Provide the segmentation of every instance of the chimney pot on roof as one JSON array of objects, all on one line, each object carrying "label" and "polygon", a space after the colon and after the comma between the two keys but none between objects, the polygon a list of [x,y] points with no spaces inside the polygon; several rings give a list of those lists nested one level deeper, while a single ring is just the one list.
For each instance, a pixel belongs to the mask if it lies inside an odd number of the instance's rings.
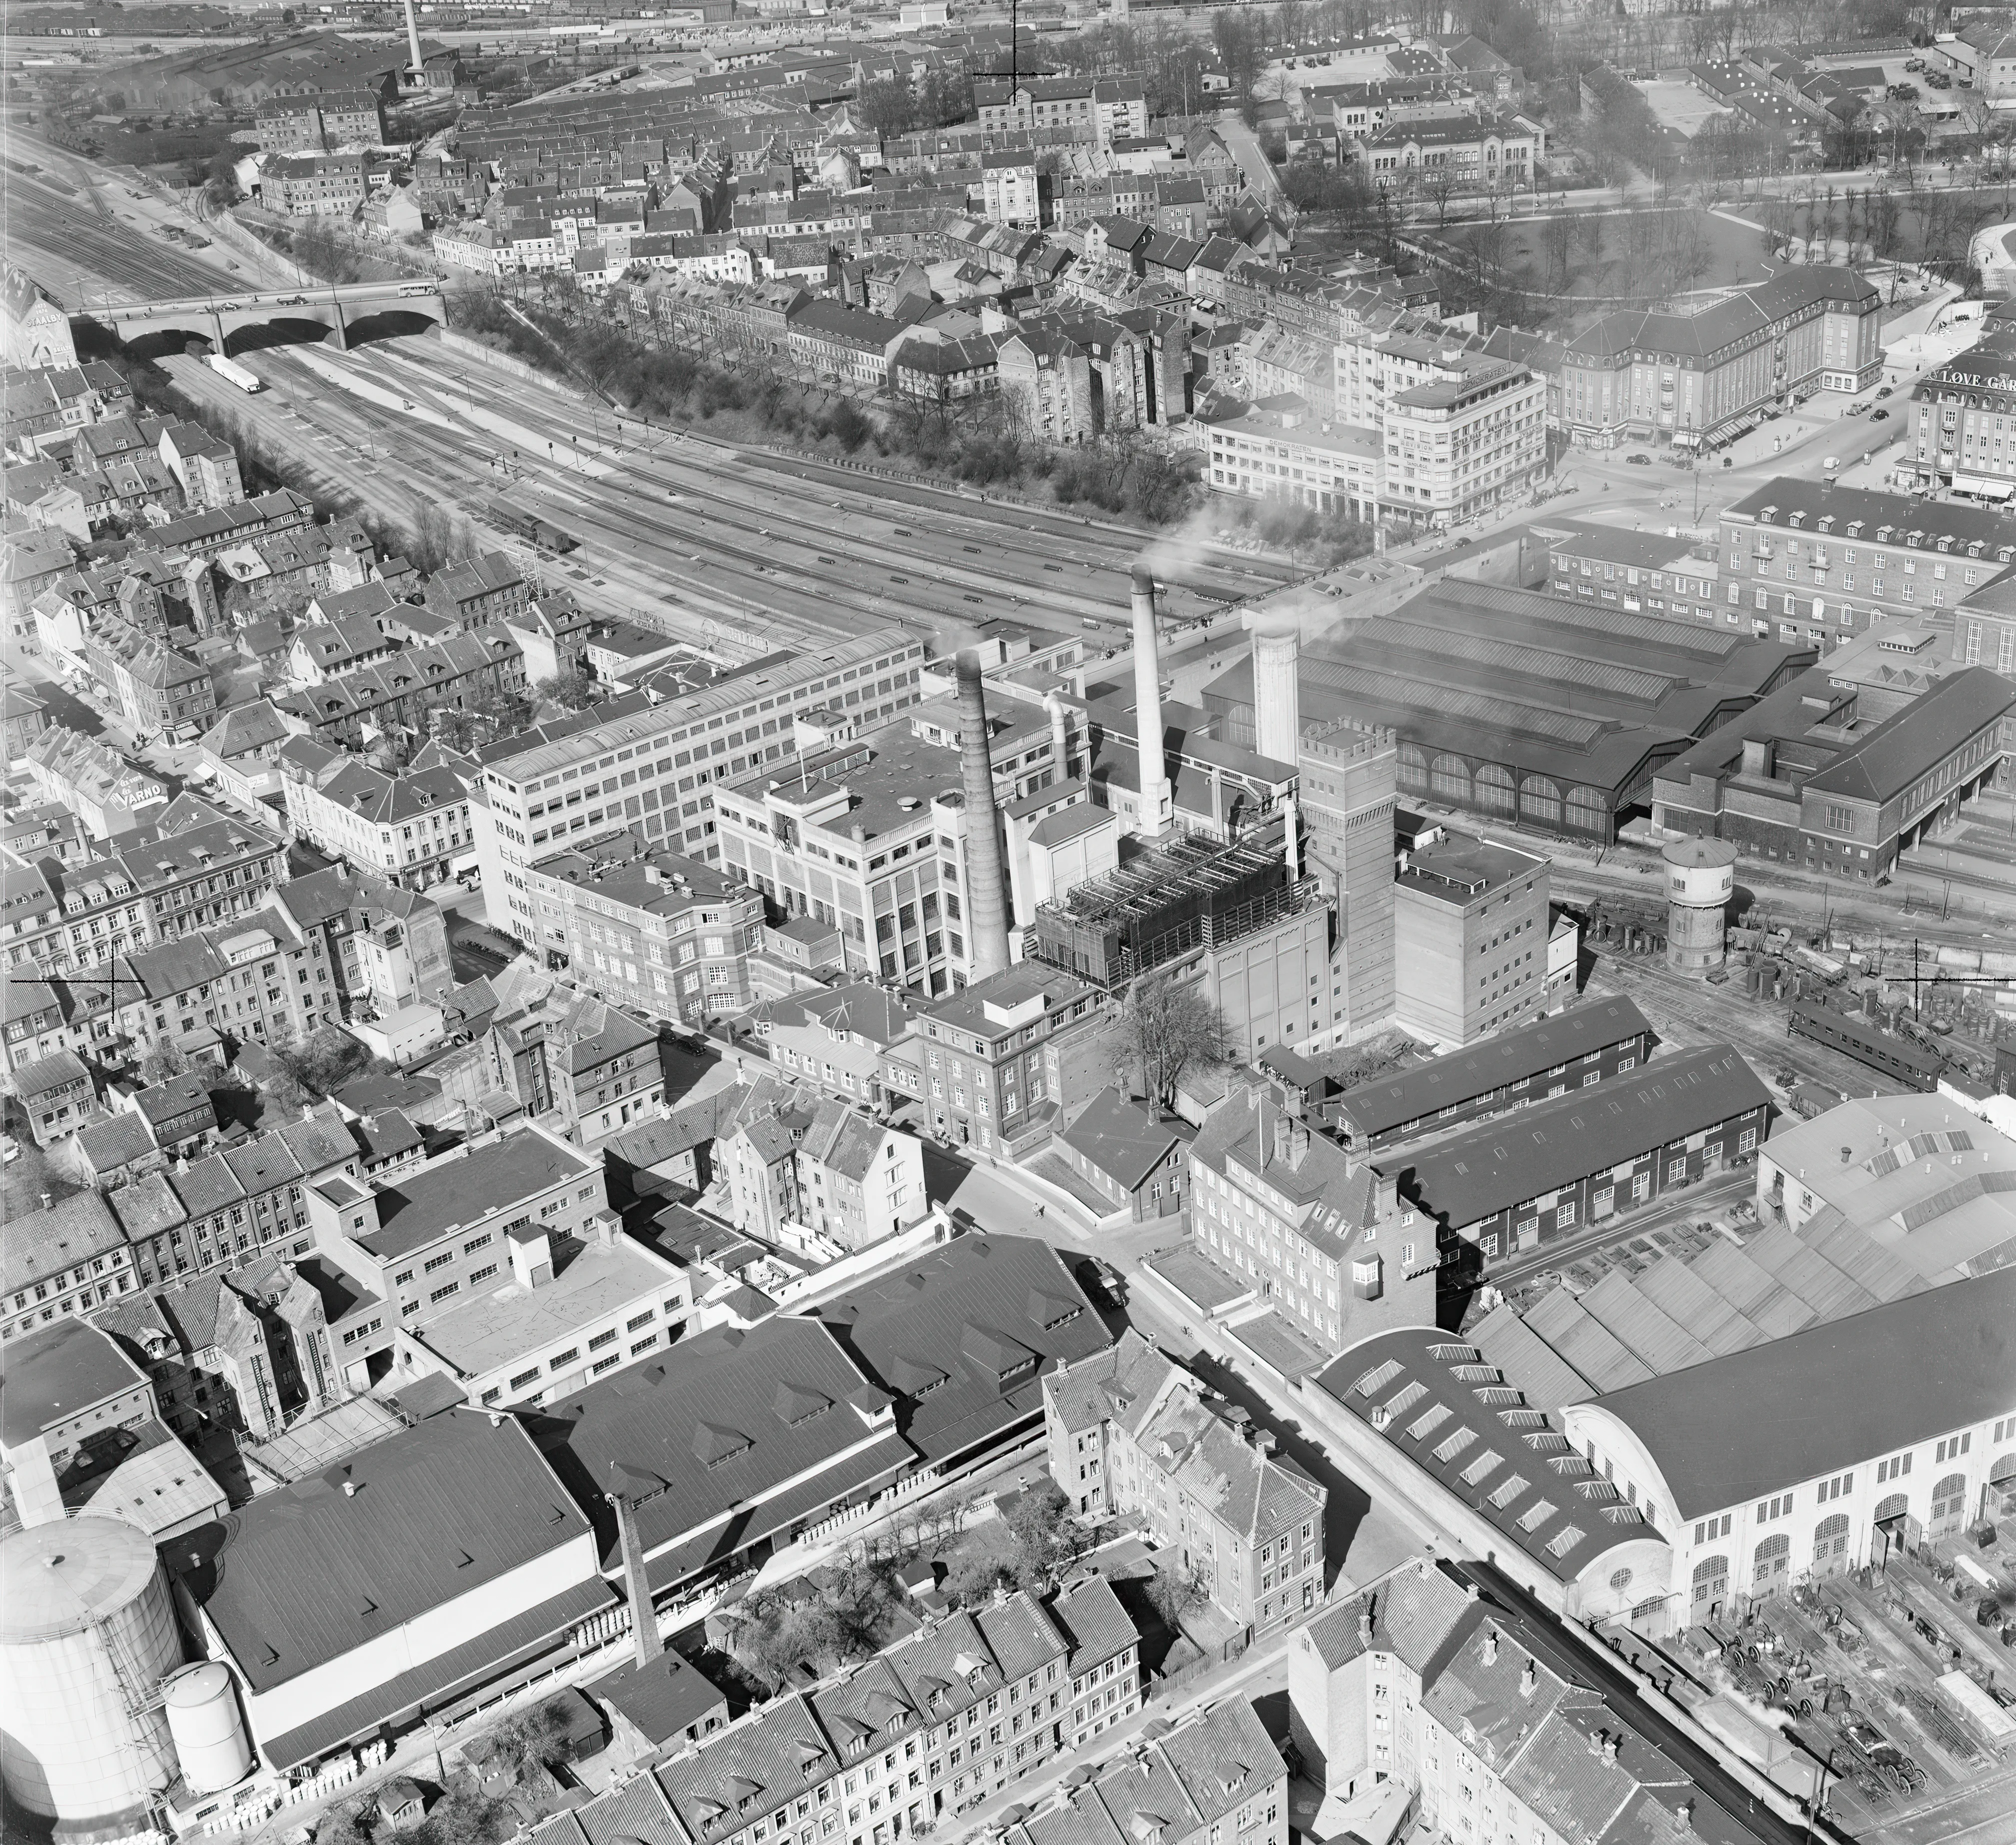
[{"label": "chimney pot on roof", "polygon": [[1614,1763],[1617,1759],[1618,1750],[1618,1738],[1614,1734],[1606,1734],[1604,1742],[1604,1755],[1606,1761]]},{"label": "chimney pot on roof", "polygon": [[52,1209],[54,1203],[53,1193],[45,1189],[40,1195],[41,1208],[45,1210]]},{"label": "chimney pot on roof", "polygon": [[1537,1679],[1535,1667],[1532,1660],[1529,1659],[1523,1669],[1520,1683],[1520,1691],[1522,1696],[1531,1696],[1536,1688]]}]

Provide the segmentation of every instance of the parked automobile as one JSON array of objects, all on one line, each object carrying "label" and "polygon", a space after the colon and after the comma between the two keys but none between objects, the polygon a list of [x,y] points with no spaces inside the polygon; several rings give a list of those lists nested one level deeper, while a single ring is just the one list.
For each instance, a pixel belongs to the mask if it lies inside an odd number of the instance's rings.
[{"label": "parked automobile", "polygon": [[1629,465],[1647,466],[1651,465],[1651,458],[1647,455],[1642,452],[1634,452],[1626,456],[1625,460]]},{"label": "parked automobile", "polygon": [[1889,414],[1887,409],[1878,408],[1872,412],[1870,420],[1874,423],[1888,419]]},{"label": "parked automobile", "polygon": [[1894,394],[1893,387],[1887,385],[1878,388],[1875,394],[1875,397],[1877,401],[1888,398]]}]

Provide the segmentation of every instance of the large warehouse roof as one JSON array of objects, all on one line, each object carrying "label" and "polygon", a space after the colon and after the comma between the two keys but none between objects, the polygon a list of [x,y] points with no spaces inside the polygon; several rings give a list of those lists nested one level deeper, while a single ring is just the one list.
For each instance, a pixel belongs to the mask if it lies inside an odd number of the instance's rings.
[{"label": "large warehouse roof", "polygon": [[1456,1231],[1487,1220],[1513,1205],[1625,1162],[1726,1120],[1766,1106],[1771,1099],[1766,1087],[1732,1048],[1723,1044],[1667,1054],[1650,1062],[1641,1071],[1615,1077],[1588,1091],[1575,1091],[1409,1155],[1393,1155],[1388,1169],[1402,1171],[1402,1189],[1429,1214]]},{"label": "large warehouse roof", "polygon": [[254,1692],[269,1690],[542,1557],[589,1530],[589,1523],[517,1421],[455,1408],[357,1452],[331,1468],[257,1498],[187,1542],[202,1560],[182,1577],[218,1631]]},{"label": "large warehouse roof", "polygon": [[[1619,794],[1637,779],[1647,758],[1672,755],[1737,707],[1769,690],[1786,671],[1811,664],[1813,649],[1575,602],[1534,591],[1445,578],[1389,613],[1347,624],[1301,656],[1301,712],[1306,724],[1346,716],[1395,729],[1404,742]],[[1252,668],[1249,658],[1213,682],[1204,694],[1207,710],[1222,718],[1252,707]]]},{"label": "large warehouse roof", "polygon": [[961,1237],[891,1272],[862,1283],[817,1310],[868,1372],[899,1398],[898,1426],[928,1462],[941,1462],[998,1437],[1013,1423],[1042,1412],[1043,1376],[1057,1366],[1109,1347],[1113,1338],[1053,1247],[1035,1238],[974,1235]]},{"label": "large warehouse roof", "polygon": [[1862,1313],[1620,1390],[1574,1413],[1612,1415],[1634,1433],[1661,1472],[1682,1519],[1756,1501],[1798,1482],[1853,1466],[2016,1410],[2016,1270],[2007,1270],[1910,1296]]}]

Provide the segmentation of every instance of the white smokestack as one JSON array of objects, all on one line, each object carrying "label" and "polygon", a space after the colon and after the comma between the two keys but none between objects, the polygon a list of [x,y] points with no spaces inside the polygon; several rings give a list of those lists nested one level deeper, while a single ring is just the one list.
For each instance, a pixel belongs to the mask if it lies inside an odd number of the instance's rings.
[{"label": "white smokestack", "polygon": [[1169,828],[1172,819],[1172,791],[1166,771],[1164,728],[1160,701],[1159,653],[1153,575],[1145,566],[1137,563],[1132,572],[1132,599],[1137,730],[1141,804],[1139,836],[1150,840],[1159,840]]},{"label": "white smokestack", "polygon": [[1068,743],[1068,733],[1066,715],[1059,695],[1054,689],[1045,693],[1043,704],[1050,724],[1056,777],[1060,782],[1069,779],[1071,772]]},{"label": "white smokestack", "polygon": [[1298,764],[1299,750],[1298,625],[1294,614],[1256,615],[1254,620],[1253,663],[1256,752],[1262,756],[1294,766]]}]

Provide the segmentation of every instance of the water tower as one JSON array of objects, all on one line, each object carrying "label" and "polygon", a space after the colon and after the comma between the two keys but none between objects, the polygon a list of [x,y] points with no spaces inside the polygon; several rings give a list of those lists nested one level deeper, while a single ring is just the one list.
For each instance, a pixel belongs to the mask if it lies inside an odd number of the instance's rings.
[{"label": "water tower", "polygon": [[1669,903],[1666,956],[1669,966],[1679,972],[1701,974],[1722,966],[1725,961],[1725,919],[1733,892],[1734,844],[1712,839],[1690,839],[1672,843],[1664,848]]}]

